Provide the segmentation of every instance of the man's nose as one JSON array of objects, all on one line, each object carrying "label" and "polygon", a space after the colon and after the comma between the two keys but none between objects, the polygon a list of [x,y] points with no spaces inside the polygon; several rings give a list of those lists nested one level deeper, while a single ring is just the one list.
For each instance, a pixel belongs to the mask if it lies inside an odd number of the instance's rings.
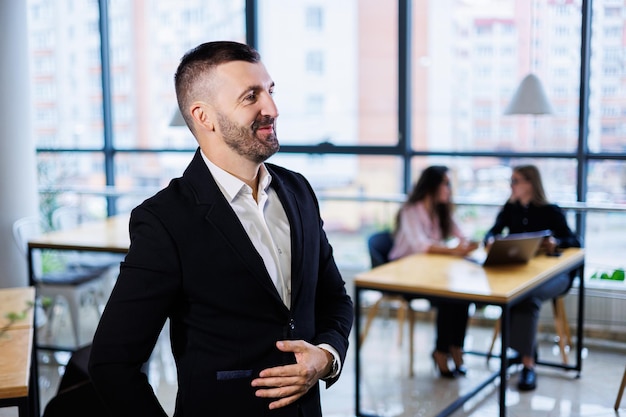
[{"label": "man's nose", "polygon": [[275,102],[273,98],[270,94],[265,94],[262,103],[261,112],[262,116],[267,116],[273,118],[277,118],[279,114],[278,109]]}]

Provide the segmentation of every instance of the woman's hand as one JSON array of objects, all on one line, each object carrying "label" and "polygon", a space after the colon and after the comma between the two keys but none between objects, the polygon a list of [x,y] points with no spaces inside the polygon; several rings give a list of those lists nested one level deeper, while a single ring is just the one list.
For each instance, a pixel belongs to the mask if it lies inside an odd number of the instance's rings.
[{"label": "woman's hand", "polygon": [[485,242],[485,252],[487,252],[488,253],[495,240],[496,239],[492,236],[490,236]]},{"label": "woman's hand", "polygon": [[541,249],[546,250],[544,251],[548,254],[553,254],[556,250],[558,246],[558,242],[557,241],[553,236],[549,236],[549,237],[544,238],[541,245]]},{"label": "woman's hand", "polygon": [[457,246],[451,249],[451,254],[458,256],[465,256],[477,249],[479,245],[477,241],[461,240]]}]

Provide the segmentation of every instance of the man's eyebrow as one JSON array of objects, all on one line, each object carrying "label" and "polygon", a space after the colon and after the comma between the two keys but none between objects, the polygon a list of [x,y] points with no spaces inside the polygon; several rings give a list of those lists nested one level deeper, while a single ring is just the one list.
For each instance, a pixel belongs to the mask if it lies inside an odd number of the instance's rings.
[{"label": "man's eyebrow", "polygon": [[[249,86],[242,92],[238,98],[240,100],[244,98],[249,92],[256,92],[264,90],[264,87],[261,85],[252,85],[250,86]],[[270,86],[269,84],[269,89],[270,89],[274,88],[275,84],[275,82],[271,82]]]}]

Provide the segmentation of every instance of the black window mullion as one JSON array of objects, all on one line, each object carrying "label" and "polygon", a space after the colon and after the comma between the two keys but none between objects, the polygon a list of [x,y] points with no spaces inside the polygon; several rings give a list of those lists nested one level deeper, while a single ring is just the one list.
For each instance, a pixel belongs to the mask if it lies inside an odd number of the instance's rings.
[{"label": "black window mullion", "polygon": [[401,153],[403,164],[403,183],[404,189],[407,193],[411,187],[412,179],[411,166],[412,138],[411,110],[412,88],[412,46],[412,0],[399,0],[398,3],[398,117],[398,148]]},{"label": "black window mullion", "polygon": [[[103,117],[103,140],[104,144],[103,149],[104,154],[105,182],[107,186],[115,186],[114,169],[114,150],[112,137],[113,133],[112,108],[111,101],[112,94],[111,87],[110,66],[108,17],[108,0],[99,0],[99,17],[100,39],[101,69],[102,95]],[[107,196],[107,215],[110,216],[116,214],[115,197]]]},{"label": "black window mullion", "polygon": [[[578,162],[577,167],[577,201],[586,201],[587,187],[587,178],[589,159],[588,137],[589,127],[589,96],[591,44],[591,38],[592,0],[583,0],[581,8],[582,13],[581,30],[581,50],[579,108],[579,120],[578,139],[577,158]],[[576,230],[580,237],[584,236],[586,223],[586,212],[577,212],[576,217]]]},{"label": "black window mullion", "polygon": [[245,0],[245,16],[246,38],[246,43],[253,48],[258,49],[258,0]]}]

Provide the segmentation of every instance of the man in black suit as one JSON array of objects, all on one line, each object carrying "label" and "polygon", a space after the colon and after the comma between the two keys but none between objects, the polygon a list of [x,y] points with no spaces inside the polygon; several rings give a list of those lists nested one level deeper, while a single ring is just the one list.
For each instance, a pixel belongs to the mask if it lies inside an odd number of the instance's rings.
[{"label": "man in black suit", "polygon": [[279,149],[274,126],[279,113],[272,97],[274,84],[254,48],[234,42],[209,42],[190,50],[182,59],[175,76],[176,92],[181,113],[200,146],[183,176],[133,210],[130,222],[131,247],[121,267],[119,278],[95,334],[90,360],[90,374],[96,389],[113,416],[166,416],[140,368],[149,358],[163,324],[170,318],[171,345],[177,366],[179,387],[174,416],[295,416],[321,416],[318,380],[323,379],[328,386],[337,380],[344,362],[353,318],[353,305],[336,265],[322,225],[317,201],[309,183],[298,173],[264,162]]}]

